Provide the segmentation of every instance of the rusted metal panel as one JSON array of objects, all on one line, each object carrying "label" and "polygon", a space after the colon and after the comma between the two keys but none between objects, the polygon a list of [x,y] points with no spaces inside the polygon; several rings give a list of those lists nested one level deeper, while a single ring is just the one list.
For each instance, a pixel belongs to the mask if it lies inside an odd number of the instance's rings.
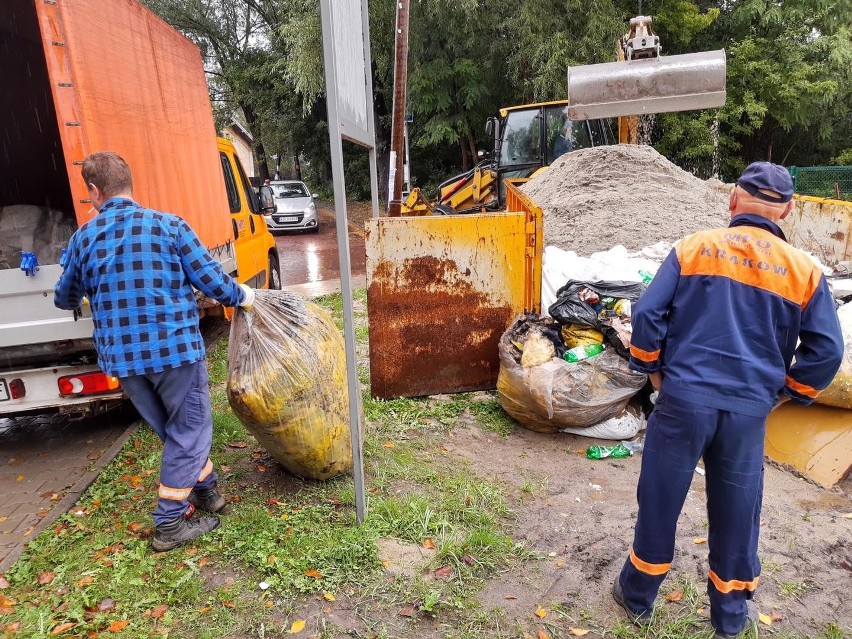
[{"label": "rusted metal panel", "polygon": [[852,203],[839,200],[834,200],[805,196],[796,196],[795,207],[789,216],[780,223],[787,236],[790,243],[797,247],[812,253],[827,265],[832,266],[838,262],[852,259]]},{"label": "rusted metal panel", "polygon": [[514,315],[525,310],[525,299],[538,299],[538,292],[528,293],[528,249],[532,249],[534,265],[536,250],[540,284],[540,246],[530,247],[527,212],[498,214],[384,218],[368,221],[366,239],[367,299],[370,334],[370,362],[372,395],[381,398],[416,396],[494,388],[499,370],[498,341]]}]

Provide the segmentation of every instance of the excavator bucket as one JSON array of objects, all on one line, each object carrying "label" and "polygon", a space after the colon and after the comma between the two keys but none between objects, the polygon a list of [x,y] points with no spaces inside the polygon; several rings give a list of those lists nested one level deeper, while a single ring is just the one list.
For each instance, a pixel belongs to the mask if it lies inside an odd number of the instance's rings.
[{"label": "excavator bucket", "polygon": [[569,117],[574,120],[582,120],[722,107],[726,98],[726,59],[724,50],[714,51],[569,67],[568,74]]}]

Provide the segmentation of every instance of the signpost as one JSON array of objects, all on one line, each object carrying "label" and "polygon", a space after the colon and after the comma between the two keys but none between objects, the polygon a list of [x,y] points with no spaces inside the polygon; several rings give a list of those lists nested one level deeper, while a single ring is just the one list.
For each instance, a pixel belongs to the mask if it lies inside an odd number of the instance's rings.
[{"label": "signpost", "polygon": [[363,469],[361,392],[358,378],[352,297],[351,267],[342,144],[345,139],[368,149],[370,171],[373,217],[378,217],[378,192],[372,88],[368,8],[366,0],[320,0],[323,40],[326,92],[333,181],[344,319],[344,336],[346,353],[350,418],[357,520],[362,523],[366,515],[365,486]]}]

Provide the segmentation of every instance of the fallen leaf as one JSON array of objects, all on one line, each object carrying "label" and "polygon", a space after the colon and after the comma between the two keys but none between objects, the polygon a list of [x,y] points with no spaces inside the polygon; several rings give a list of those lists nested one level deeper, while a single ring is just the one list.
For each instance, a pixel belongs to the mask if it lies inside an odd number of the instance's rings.
[{"label": "fallen leaf", "polygon": [[282,501],[276,498],[269,498],[266,503],[268,506],[272,506],[285,505],[285,502]]},{"label": "fallen leaf", "polygon": [[677,602],[682,600],[683,596],[683,592],[679,590],[669,592],[666,596],[666,601],[671,602]]},{"label": "fallen leaf", "polygon": [[422,546],[427,549],[435,549],[436,545],[433,539],[429,538],[427,538],[423,541]]},{"label": "fallen leaf", "polygon": [[390,441],[387,441],[382,445],[386,448],[392,448],[394,447],[394,443]]},{"label": "fallen leaf", "polygon": [[242,449],[247,447],[247,443],[243,441],[231,441],[233,442],[228,442],[227,446],[234,448]]},{"label": "fallen leaf", "polygon": [[79,586],[84,586],[91,585],[94,581],[92,576],[85,576],[75,582],[74,583]]},{"label": "fallen leaf", "polygon": [[143,617],[147,616],[147,617],[155,619],[161,619],[169,608],[169,606],[164,604],[156,607],[152,610],[143,613]]},{"label": "fallen leaf", "polygon": [[108,628],[108,631],[112,633],[117,633],[124,629],[130,623],[129,620],[116,620],[111,623]]},{"label": "fallen leaf", "polygon": [[58,635],[74,627],[76,624],[72,622],[66,622],[56,626],[51,630],[50,635]]},{"label": "fallen leaf", "polygon": [[461,562],[468,566],[473,566],[476,562],[476,560],[472,555],[466,554],[460,558]]},{"label": "fallen leaf", "polygon": [[132,522],[134,523],[129,524],[127,528],[129,532],[134,533],[136,533],[144,529],[144,524],[136,522]]},{"label": "fallen leaf", "polygon": [[8,607],[0,606],[0,616],[13,614],[15,612],[14,608],[10,607]]},{"label": "fallen leaf", "polygon": [[18,482],[22,482],[24,479],[24,475],[20,474],[18,476],[17,474],[16,481]]},{"label": "fallen leaf", "polygon": [[774,611],[772,611],[769,615],[770,618],[773,622],[780,621],[784,620],[784,616]]},{"label": "fallen leaf", "polygon": [[303,620],[298,620],[293,622],[289,631],[289,634],[296,634],[300,632],[305,628],[306,622]]},{"label": "fallen leaf", "polygon": [[767,626],[772,625],[772,620],[770,616],[763,613],[759,613],[759,621]]},{"label": "fallen leaf", "polygon": [[326,600],[331,602],[335,601],[335,595],[329,592],[323,592],[323,598]]},{"label": "fallen leaf", "polygon": [[16,605],[17,601],[0,594],[0,607],[13,607]]},{"label": "fallen leaf", "polygon": [[338,498],[329,498],[328,501],[333,505],[338,506],[336,505],[341,505],[342,501]]},{"label": "fallen leaf", "polygon": [[223,606],[231,609],[235,608],[235,605],[233,601],[225,601],[224,603],[223,601]]},{"label": "fallen leaf", "polygon": [[323,578],[323,576],[318,570],[314,569],[310,569],[305,572],[305,576],[311,577],[319,580]]},{"label": "fallen leaf", "polygon": [[547,615],[547,610],[540,606],[538,606],[534,614],[540,618],[544,619]]},{"label": "fallen leaf", "polygon": [[543,630],[538,628],[537,632],[537,636],[536,634],[537,639],[550,639],[549,635]]},{"label": "fallen leaf", "polygon": [[569,633],[574,636],[578,636],[579,637],[587,635],[590,631],[587,629],[581,628],[569,627]]},{"label": "fallen leaf", "polygon": [[257,470],[262,473],[267,471],[268,467],[264,464],[262,463],[258,463],[257,466]]},{"label": "fallen leaf", "polygon": [[198,612],[199,615],[203,615],[206,614],[212,610],[212,606],[206,606],[199,609]]},{"label": "fallen leaf", "polygon": [[270,565],[274,564],[277,560],[277,557],[274,555],[269,555],[267,558],[267,564]]},{"label": "fallen leaf", "polygon": [[8,581],[2,576],[0,576],[0,589],[5,589],[10,587],[10,585]]},{"label": "fallen leaf", "polygon": [[100,603],[97,609],[101,612],[108,612],[112,610],[116,607],[116,601],[110,598],[104,598]]},{"label": "fallen leaf", "polygon": [[207,565],[209,562],[209,558],[207,557],[203,557],[199,559],[198,564],[199,567],[203,567]]},{"label": "fallen leaf", "polygon": [[190,548],[185,550],[185,554],[188,556],[193,556],[197,554],[198,552],[198,548]]},{"label": "fallen leaf", "polygon": [[21,622],[13,622],[15,623],[10,623],[4,626],[3,630],[4,634],[16,634],[19,630],[21,626]]},{"label": "fallen leaf", "polygon": [[219,471],[223,473],[226,473],[230,471],[231,469],[231,467],[227,465],[219,465]]},{"label": "fallen leaf", "polygon": [[435,578],[440,579],[446,579],[452,576],[453,572],[453,568],[446,566],[442,566],[434,571]]},{"label": "fallen leaf", "polygon": [[410,605],[402,608],[398,613],[401,616],[410,618],[416,614],[416,610],[414,606]]},{"label": "fallen leaf", "polygon": [[697,544],[695,545],[707,543],[707,538],[705,537],[698,537],[693,539],[693,544]]},{"label": "fallen leaf", "polygon": [[45,586],[55,579],[56,579],[56,572],[42,572],[38,577],[38,586]]},{"label": "fallen leaf", "polygon": [[267,608],[270,608],[274,606],[274,602],[270,600],[267,600],[265,605],[266,605]]},{"label": "fallen leaf", "polygon": [[507,595],[506,594],[505,599],[510,600],[516,600],[518,597],[514,595]]}]

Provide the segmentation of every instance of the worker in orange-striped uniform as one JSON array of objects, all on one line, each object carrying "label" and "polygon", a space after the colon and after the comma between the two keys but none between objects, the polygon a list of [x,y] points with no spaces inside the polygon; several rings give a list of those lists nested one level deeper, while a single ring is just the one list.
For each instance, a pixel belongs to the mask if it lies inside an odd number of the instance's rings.
[{"label": "worker in orange-striped uniform", "polygon": [[683,239],[667,257],[646,292],[633,307],[630,368],[648,374],[659,395],[648,426],[637,493],[639,508],[633,545],[612,592],[615,599],[639,625],[650,620],[657,591],[672,565],[677,522],[699,458],[704,458],[709,528],[709,563],[708,590],[716,639],[736,637],[756,623],[757,612],[749,605],[761,574],[757,550],[763,483],[765,419],[774,406],[788,399],[807,405],[833,380],[843,357],[843,339],[832,295],[822,271],[804,253],[789,245],[777,223],[792,211],[793,182],[782,166],[760,161],[747,167],[730,195],[731,224],[728,228],[700,232]]}]

